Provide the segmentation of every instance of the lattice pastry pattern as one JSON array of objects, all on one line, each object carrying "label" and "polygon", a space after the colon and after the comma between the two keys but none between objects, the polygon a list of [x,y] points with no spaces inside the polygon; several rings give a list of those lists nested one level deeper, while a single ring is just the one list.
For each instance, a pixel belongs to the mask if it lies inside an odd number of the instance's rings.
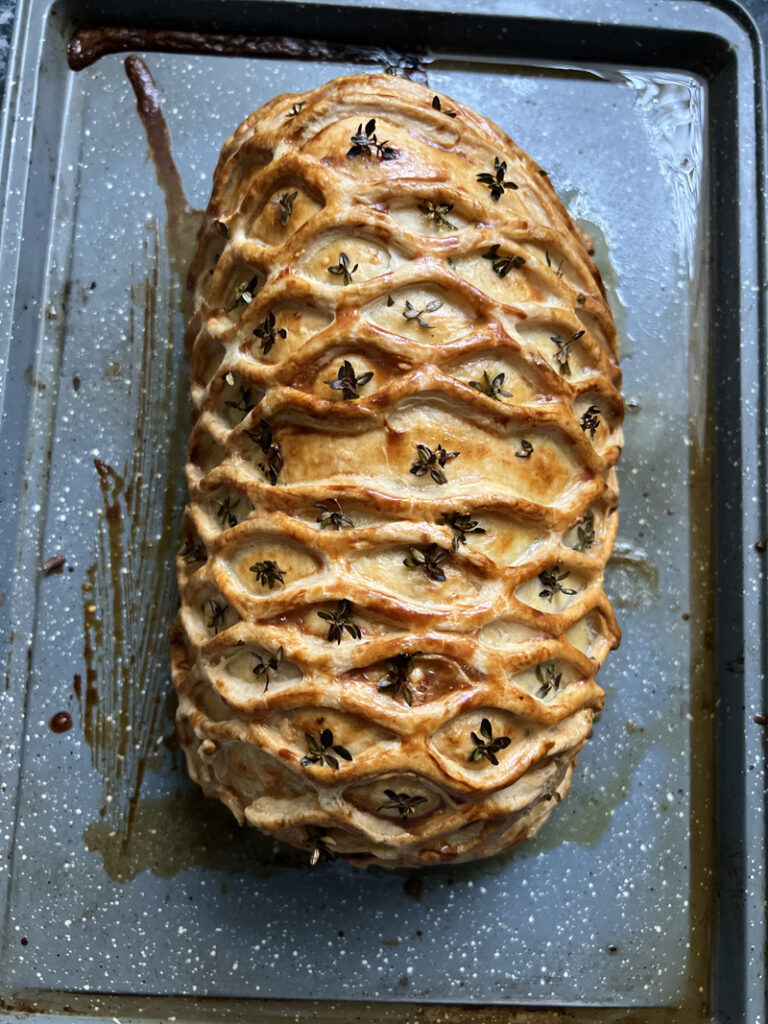
[{"label": "lattice pastry pattern", "polygon": [[614,324],[586,237],[561,205],[546,174],[496,126],[462,105],[395,76],[340,78],[310,93],[279,96],[244,121],[223,149],[191,273],[196,309],[188,328],[193,422],[187,467],[190,496],[177,563],[181,608],[171,643],[179,729],[191,776],[243,821],[307,850],[311,858],[342,856],[362,864],[423,865],[488,856],[532,836],[565,793],[603,695],[594,676],[620,634],[602,580],[618,525],[615,462],[620,454],[622,406]]}]

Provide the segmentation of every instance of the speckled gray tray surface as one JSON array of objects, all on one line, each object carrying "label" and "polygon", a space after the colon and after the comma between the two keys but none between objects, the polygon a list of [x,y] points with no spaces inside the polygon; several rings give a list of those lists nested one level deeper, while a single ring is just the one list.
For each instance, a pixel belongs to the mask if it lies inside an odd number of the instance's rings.
[{"label": "speckled gray tray surface", "polygon": [[[245,116],[276,93],[312,87],[355,65],[150,54],[189,206],[168,249],[167,212],[120,55],[107,56],[78,75],[66,69],[69,8],[32,0],[12,74],[27,76],[8,101],[3,163],[6,213],[0,238],[0,371],[4,376],[0,469],[0,623],[8,640],[0,718],[0,1006],[149,1019],[218,1016],[282,1019],[303,999],[395,1004],[373,1011],[308,1003],[299,1019],[421,1020],[421,1003],[567,1006],[578,1019],[611,1019],[616,1007],[644,1008],[637,1020],[761,1020],[764,739],[752,716],[763,708],[764,558],[752,546],[765,535],[764,437],[762,200],[754,187],[763,159],[755,85],[762,74],[760,42],[732,10],[687,2],[665,6],[646,36],[621,33],[632,12],[584,4],[581,29],[567,26],[568,8],[501,3],[460,26],[416,15],[441,3],[401,4],[414,18],[374,3],[377,36],[365,35],[365,10],[344,11],[345,32],[359,43],[401,38],[433,46],[428,83],[492,117],[546,168],[571,211],[593,236],[622,341],[628,417],[621,468],[621,531],[607,581],[625,636],[601,673],[607,708],[582,756],[571,793],[538,837],[508,858],[409,875],[330,864],[309,871],[304,857],[237,827],[222,807],[204,800],[186,778],[174,747],[166,630],[176,604],[172,555],[184,491],[182,465],[187,413],[181,305],[184,261],[222,141]],[[311,21],[332,37],[340,17],[322,4],[296,11],[253,2],[248,31]],[[61,575],[41,575],[42,561],[61,552],[68,561]],[[48,723],[61,710],[72,714],[73,728],[56,735]],[[243,27],[242,5],[222,3],[232,26]],[[553,18],[548,36],[518,16]],[[106,459],[118,476],[100,477],[93,460]],[[203,1003],[202,996],[254,1002]],[[525,32],[541,40],[533,55]]]}]

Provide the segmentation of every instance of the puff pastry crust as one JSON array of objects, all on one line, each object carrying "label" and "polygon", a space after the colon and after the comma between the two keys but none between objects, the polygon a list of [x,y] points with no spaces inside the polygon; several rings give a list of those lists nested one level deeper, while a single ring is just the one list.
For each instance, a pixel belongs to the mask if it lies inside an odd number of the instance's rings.
[{"label": "puff pastry crust", "polygon": [[243,821],[307,850],[312,858],[341,856],[358,863],[420,866],[490,856],[534,835],[569,788],[574,765],[604,699],[594,675],[621,635],[602,583],[618,524],[616,474],[623,414],[615,328],[588,239],[567,214],[544,171],[497,127],[467,107],[400,77],[372,75],[339,78],[309,93],[278,96],[248,118],[223,147],[190,275],[196,309],[187,329],[193,422],[187,468],[190,497],[177,564],[181,609],[172,632],[172,674],[179,698],[178,729],[191,776]]}]

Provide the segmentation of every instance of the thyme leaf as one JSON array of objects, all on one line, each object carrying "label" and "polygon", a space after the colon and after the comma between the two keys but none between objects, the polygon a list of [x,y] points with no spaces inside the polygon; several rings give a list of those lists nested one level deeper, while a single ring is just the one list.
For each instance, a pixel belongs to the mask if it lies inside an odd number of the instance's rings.
[{"label": "thyme leaf", "polygon": [[184,545],[178,555],[184,559],[185,564],[190,565],[196,562],[205,562],[207,559],[207,553],[205,548],[201,541],[186,538]]},{"label": "thyme leaf", "polygon": [[577,527],[577,541],[572,550],[583,552],[588,548],[597,544],[594,531],[594,513],[592,509],[588,509],[580,518]]},{"label": "thyme leaf", "polygon": [[450,550],[441,548],[434,542],[422,549],[415,546],[408,546],[409,555],[402,562],[408,568],[421,568],[429,580],[440,582],[445,581],[446,577],[441,565],[450,555]]},{"label": "thyme leaf", "polygon": [[575,595],[577,591],[575,589],[564,587],[562,582],[570,576],[570,571],[560,572],[559,563],[543,571],[539,574],[539,579],[545,588],[539,593],[539,597],[543,598],[551,602],[556,593],[560,593],[570,596]]},{"label": "thyme leaf", "polygon": [[216,516],[222,524],[230,528],[234,527],[238,523],[238,519],[233,513],[240,503],[239,497],[233,501],[231,494],[224,498],[215,498],[218,508],[216,512]]},{"label": "thyme leaf", "polygon": [[483,371],[483,377],[481,381],[468,381],[469,386],[481,393],[500,402],[501,397],[512,397],[511,393],[503,389],[505,377],[505,373],[501,372],[491,379],[487,371]]},{"label": "thyme leaf", "polygon": [[286,115],[286,119],[292,118],[298,115],[306,104],[305,100],[298,102],[294,102],[292,106],[290,111]]},{"label": "thyme leaf", "polygon": [[[335,530],[340,530],[346,527],[353,527],[354,523],[350,518],[343,514],[340,504],[336,499],[327,499],[327,504],[321,503],[315,503],[314,507],[322,509],[323,513],[317,518],[316,522],[320,524],[321,529],[326,529],[331,528]],[[329,508],[329,506],[336,506]]]},{"label": "thyme leaf", "polygon": [[593,440],[601,421],[600,416],[600,410],[595,405],[590,405],[581,417],[580,424],[582,431],[590,433],[590,440]]},{"label": "thyme leaf", "polygon": [[226,312],[232,312],[240,303],[249,304],[253,301],[254,295],[258,289],[259,279],[259,274],[252,277],[249,281],[242,282],[235,287],[232,300],[226,308]]},{"label": "thyme leaf", "polygon": [[453,204],[441,203],[435,203],[425,200],[419,204],[418,209],[424,214],[427,219],[432,221],[438,226],[443,226],[456,231],[456,225],[449,221],[446,216],[453,208]]},{"label": "thyme leaf", "polygon": [[413,695],[409,681],[409,676],[414,658],[419,656],[422,652],[418,651],[412,654],[400,653],[384,661],[387,672],[386,677],[378,682],[378,692],[386,693],[395,698],[402,694],[404,701],[410,708],[413,704]]},{"label": "thyme leaf", "polygon": [[550,339],[557,347],[554,358],[561,376],[571,376],[572,371],[569,363],[571,346],[581,338],[586,333],[583,329],[573,333],[570,338],[564,339],[559,336],[552,336]]},{"label": "thyme leaf", "polygon": [[259,463],[258,467],[273,486],[277,483],[278,477],[284,463],[280,445],[273,441],[272,429],[267,420],[261,418],[259,431],[246,430],[245,432],[253,442],[259,446],[265,457],[264,461]]},{"label": "thyme leaf", "polygon": [[530,458],[534,451],[533,445],[527,439],[521,439],[520,448],[515,453],[516,457],[525,459]]},{"label": "thyme leaf", "polygon": [[471,731],[471,738],[474,744],[474,748],[470,754],[468,760],[474,762],[486,758],[493,766],[498,766],[498,759],[496,755],[502,750],[509,746],[511,742],[510,738],[505,736],[494,737],[491,723],[487,718],[483,718],[480,727],[480,736]]},{"label": "thyme leaf", "polygon": [[310,867],[314,867],[320,860],[334,861],[337,855],[333,849],[337,844],[337,841],[331,836],[327,834],[325,829],[310,826],[307,829],[307,837],[306,844],[311,850],[310,862]]},{"label": "thyme leaf", "polygon": [[285,328],[276,328],[276,320],[274,312],[271,309],[265,318],[252,332],[255,337],[259,340],[260,350],[265,355],[269,353],[278,339],[286,339],[288,333]]},{"label": "thyme leaf", "polygon": [[555,663],[551,662],[545,666],[540,664],[536,668],[536,677],[541,685],[536,693],[536,697],[540,699],[544,698],[551,692],[558,692],[561,686],[562,680],[562,673],[556,673]]},{"label": "thyme leaf", "polygon": [[457,115],[455,111],[449,110],[443,110],[439,97],[437,95],[433,96],[431,107],[437,111],[443,113],[447,116],[454,119]]},{"label": "thyme leaf", "polygon": [[482,253],[482,258],[488,260],[492,261],[492,269],[502,280],[513,269],[518,269],[526,263],[525,258],[518,254],[511,256],[502,256],[499,252],[500,244],[493,244],[486,252]]},{"label": "thyme leaf", "polygon": [[[562,278],[563,276],[563,271],[562,269],[564,260],[562,257],[555,272],[556,276]],[[549,254],[548,251],[545,251],[545,255],[547,266],[550,268],[554,267]]]},{"label": "thyme leaf", "polygon": [[358,270],[358,263],[351,267],[351,262],[346,253],[340,251],[338,264],[333,266],[328,266],[328,272],[336,276],[341,276],[343,279],[343,284],[346,285],[353,283],[353,274]]},{"label": "thyme leaf", "polygon": [[[225,400],[225,406],[240,412],[245,415],[255,408],[256,403],[251,401],[252,389],[241,385],[239,389],[239,394],[237,400]],[[229,374],[225,377],[233,375]],[[229,385],[229,380],[226,381]],[[234,384],[234,377],[232,381]]]},{"label": "thyme leaf", "polygon": [[263,587],[268,586],[271,592],[277,583],[284,585],[284,577],[286,570],[280,569],[276,562],[272,560],[267,560],[263,561],[258,561],[248,569],[255,574],[258,581]]},{"label": "thyme leaf", "polygon": [[471,513],[456,512],[442,513],[442,522],[454,531],[453,548],[456,552],[460,545],[467,543],[467,534],[485,534],[486,530],[480,527],[477,520],[472,519]]},{"label": "thyme leaf", "polygon": [[405,300],[405,308],[402,315],[407,321],[416,320],[420,327],[431,330],[434,327],[423,319],[423,314],[434,312],[441,308],[444,301],[437,299],[431,301],[421,310],[415,308],[409,300]]},{"label": "thyme leaf", "polygon": [[395,810],[403,821],[415,814],[415,810],[418,805],[427,802],[427,797],[420,795],[412,796],[406,793],[398,793],[392,790],[388,789],[384,791],[384,795],[388,798],[388,802],[378,807],[377,813],[388,810]]},{"label": "thyme leaf", "polygon": [[358,126],[357,132],[351,136],[352,146],[346,154],[348,158],[363,156],[370,157],[373,149],[380,160],[391,160],[397,158],[398,153],[387,141],[379,142],[376,135],[376,119],[370,119],[364,127],[362,123]]},{"label": "thyme leaf", "polygon": [[203,609],[208,608],[210,617],[206,623],[207,628],[213,630],[214,635],[218,635],[219,631],[224,627],[224,618],[228,607],[226,604],[222,605],[213,599],[208,598],[204,603]]},{"label": "thyme leaf", "polygon": [[280,208],[280,222],[283,227],[287,226],[291,217],[293,209],[293,205],[298,195],[298,190],[291,192],[285,192],[281,194],[277,202]]},{"label": "thyme leaf", "polygon": [[441,485],[447,483],[447,478],[443,470],[447,462],[456,458],[460,455],[460,451],[447,452],[440,443],[435,451],[420,443],[416,445],[417,451],[417,461],[410,467],[410,473],[416,476],[422,476],[429,473],[434,482]]},{"label": "thyme leaf", "polygon": [[345,630],[352,637],[359,640],[362,636],[362,631],[352,618],[351,602],[346,599],[338,600],[336,609],[332,612],[318,612],[318,616],[329,623],[327,641],[340,644]]},{"label": "thyme leaf", "polygon": [[277,651],[265,660],[261,655],[253,655],[257,659],[257,663],[252,669],[254,676],[258,679],[263,678],[265,683],[263,692],[267,692],[270,681],[270,673],[278,671],[280,666],[284,660],[284,649],[281,645]]},{"label": "thyme leaf", "polygon": [[353,366],[349,360],[345,360],[337,371],[337,379],[323,382],[332,389],[341,391],[343,399],[347,400],[360,398],[359,389],[369,382],[375,376],[371,370],[356,376]]},{"label": "thyme leaf", "polygon": [[340,744],[334,744],[332,730],[325,728],[318,737],[313,733],[305,732],[305,738],[307,746],[307,754],[301,758],[300,764],[305,767],[316,765],[327,765],[335,770],[339,769],[338,757],[351,762],[353,758],[348,749]]},{"label": "thyme leaf", "polygon": [[501,198],[506,190],[517,190],[518,186],[513,180],[506,180],[507,165],[505,161],[501,161],[495,156],[493,173],[485,172],[476,175],[477,181],[487,186],[489,190],[492,201],[497,202]]}]

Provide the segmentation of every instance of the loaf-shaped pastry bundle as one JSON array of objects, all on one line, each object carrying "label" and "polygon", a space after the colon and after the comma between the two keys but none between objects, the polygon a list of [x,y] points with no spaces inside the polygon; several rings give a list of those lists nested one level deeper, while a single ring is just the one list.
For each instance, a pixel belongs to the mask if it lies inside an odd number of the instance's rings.
[{"label": "loaf-shaped pastry bundle", "polygon": [[309,93],[278,96],[247,119],[224,145],[190,277],[196,308],[188,328],[193,423],[187,469],[190,494],[177,566],[182,609],[172,632],[173,679],[179,696],[178,729],[192,777],[243,821],[307,850],[310,860],[338,856],[360,863],[420,866],[490,856],[535,834],[569,787],[575,762],[604,696],[593,677],[620,635],[602,580],[618,527],[616,475],[623,412],[615,330],[598,271],[585,251],[590,242],[568,216],[545,173],[497,127],[464,106],[400,77],[373,75],[337,79]]}]

